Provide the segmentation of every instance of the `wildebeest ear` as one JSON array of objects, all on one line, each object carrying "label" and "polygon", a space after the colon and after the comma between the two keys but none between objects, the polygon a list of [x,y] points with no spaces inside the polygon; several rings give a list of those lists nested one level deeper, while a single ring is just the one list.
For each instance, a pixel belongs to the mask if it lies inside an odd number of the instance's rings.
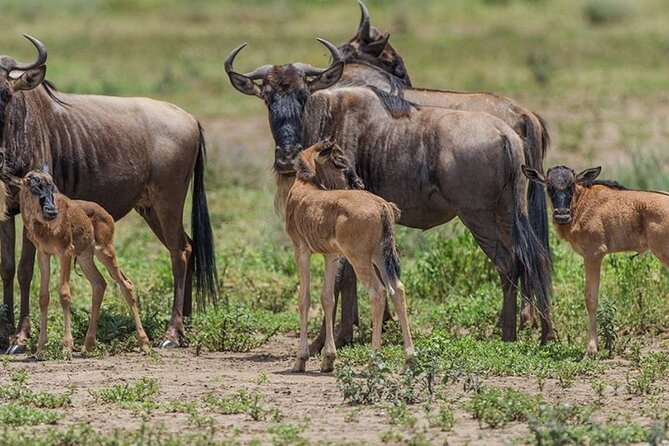
[{"label": "wildebeest ear", "polygon": [[239,74],[235,72],[228,73],[231,82],[234,87],[239,91],[245,94],[250,95],[256,96],[262,98],[261,90],[259,86],[249,78],[243,75]]},{"label": "wildebeest ear", "polygon": [[304,160],[300,156],[295,164],[296,176],[297,178],[306,182],[313,182],[316,176],[316,172],[310,168]]},{"label": "wildebeest ear", "polygon": [[310,91],[313,92],[318,90],[327,88],[337,83],[343,74],[344,64],[343,62],[338,62],[330,67],[325,71],[313,80],[308,83]]},{"label": "wildebeest ear", "polygon": [[12,86],[15,91],[24,90],[30,90],[35,88],[41,84],[45,78],[46,72],[46,64],[41,66],[24,72],[16,79],[12,79]]},{"label": "wildebeest ear", "polygon": [[543,175],[538,171],[525,165],[522,165],[521,168],[523,173],[529,180],[544,184],[545,184],[545,179]]},{"label": "wildebeest ear", "polygon": [[328,139],[321,141],[321,143],[323,146],[316,156],[316,161],[321,164],[325,162],[332,157],[334,151],[338,147],[335,142]]},{"label": "wildebeest ear", "polygon": [[576,183],[586,182],[590,182],[594,180],[598,177],[601,172],[601,166],[592,168],[586,169],[578,174],[576,176]]},{"label": "wildebeest ear", "polygon": [[388,32],[376,40],[370,43],[365,44],[364,48],[364,52],[374,57],[378,57],[382,54],[386,47],[390,36]]}]

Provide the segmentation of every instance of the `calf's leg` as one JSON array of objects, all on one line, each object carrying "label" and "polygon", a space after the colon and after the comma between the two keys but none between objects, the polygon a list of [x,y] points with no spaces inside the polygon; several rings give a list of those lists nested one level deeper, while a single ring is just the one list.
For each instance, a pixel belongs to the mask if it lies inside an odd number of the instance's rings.
[{"label": "calf's leg", "polygon": [[296,247],[295,254],[299,278],[299,301],[298,303],[300,315],[300,338],[296,361],[292,370],[294,372],[305,372],[306,362],[309,357],[308,332],[308,320],[310,304],[310,260],[311,254],[308,248],[304,247]]},{"label": "calf's leg", "polygon": [[598,300],[598,294],[602,257],[596,256],[597,257],[585,258],[585,301],[588,314],[589,323],[588,334],[588,341],[586,351],[586,357],[592,357],[598,352],[598,346],[596,316]]},{"label": "calf's leg", "polygon": [[125,275],[118,265],[117,260],[113,246],[111,244],[96,251],[96,255],[103,265],[105,266],[113,280],[118,284],[130,308],[133,319],[136,329],[140,350],[146,352],[150,350],[150,343],[148,337],[145,332],[142,325],[137,306],[137,296],[133,285],[129,278]]},{"label": "calf's leg", "polygon": [[60,282],[59,295],[61,304],[64,314],[64,327],[63,350],[64,356],[68,358],[71,357],[73,346],[73,338],[71,330],[71,299],[69,281],[71,269],[72,255],[68,250],[59,256],[60,270]]},{"label": "calf's leg", "polygon": [[336,347],[334,337],[334,333],[333,322],[335,310],[334,293],[334,286],[337,273],[338,261],[338,255],[325,255],[325,262],[324,283],[321,295],[321,303],[324,313],[326,332],[326,339],[324,348],[322,354],[321,372],[332,372],[336,353]]},{"label": "calf's leg", "polygon": [[50,256],[40,251],[39,256],[40,284],[39,296],[40,318],[40,330],[37,349],[37,353],[40,354],[44,351],[45,346],[47,342],[47,322],[49,299],[50,264]]},{"label": "calf's leg", "polygon": [[92,251],[89,251],[78,257],[78,262],[84,274],[91,285],[92,295],[91,314],[84,344],[84,351],[91,352],[96,342],[96,335],[99,318],[100,310],[106,287],[106,281],[95,265]]}]

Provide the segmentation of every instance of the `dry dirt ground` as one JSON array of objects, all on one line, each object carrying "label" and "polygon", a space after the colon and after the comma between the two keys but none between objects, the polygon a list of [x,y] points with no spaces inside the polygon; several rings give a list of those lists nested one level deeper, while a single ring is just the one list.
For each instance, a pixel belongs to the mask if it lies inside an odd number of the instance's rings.
[{"label": "dry dirt ground", "polygon": [[[268,415],[265,420],[255,421],[247,415],[223,415],[206,409],[203,400],[209,393],[224,398],[242,389],[260,392],[263,410],[270,411],[276,407],[283,416],[281,423],[306,426],[300,437],[316,444],[380,444],[384,433],[392,429],[386,407],[353,407],[344,403],[334,375],[319,373],[317,358],[310,361],[304,374],[290,373],[297,339],[292,337],[278,336],[269,344],[248,353],[203,353],[196,357],[192,349],[163,350],[149,356],[129,353],[105,358],[84,358],[75,356],[71,361],[39,361],[24,355],[9,358],[0,368],[0,386],[8,385],[10,372],[26,371],[31,390],[60,393],[72,388],[72,406],[57,410],[64,416],[57,424],[63,428],[74,423],[90,424],[96,430],[106,432],[116,428],[136,431],[144,421],[152,425],[163,424],[167,430],[176,433],[203,431],[186,413],[170,413],[160,407],[149,411],[123,409],[112,403],[103,403],[91,393],[117,385],[131,384],[142,378],[156,379],[160,390],[153,400],[159,403],[196,403],[202,416],[213,418],[207,425],[212,427],[213,439],[238,439],[243,445],[258,439],[263,445],[276,441],[272,432],[273,416]],[[501,429],[482,428],[461,406],[469,397],[459,382],[449,387],[448,392],[454,401],[455,427],[451,432],[443,432],[437,427],[428,428],[421,404],[412,406],[411,411],[419,420],[412,433],[421,432],[432,444],[475,445],[508,444],[528,439],[529,433],[526,423],[513,423]],[[481,382],[495,386],[509,386],[526,393],[540,393],[549,402],[561,401],[576,405],[592,403],[595,397],[589,380],[579,376],[567,389],[555,380],[546,379],[541,392],[536,378],[510,377],[483,377]],[[649,423],[646,405],[641,397],[627,395],[623,385],[616,390],[609,386],[604,391],[601,409],[596,416],[602,423],[626,413],[634,421],[644,424]],[[606,371],[599,376],[605,383],[625,383],[625,363],[618,361],[607,361]]]}]

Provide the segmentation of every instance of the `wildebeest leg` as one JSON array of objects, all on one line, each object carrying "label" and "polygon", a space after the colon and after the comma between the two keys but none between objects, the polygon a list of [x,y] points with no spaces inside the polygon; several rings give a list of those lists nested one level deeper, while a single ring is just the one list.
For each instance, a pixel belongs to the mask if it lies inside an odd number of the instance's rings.
[{"label": "wildebeest leg", "polygon": [[37,351],[38,354],[42,353],[47,342],[47,322],[49,299],[50,264],[50,256],[40,252],[39,255],[40,283],[39,297],[40,319],[40,330]]},{"label": "wildebeest leg", "polygon": [[374,270],[371,259],[364,261],[364,260],[357,262],[353,260],[352,264],[357,276],[367,291],[370,299],[372,311],[372,351],[378,351],[381,346],[381,340],[383,319],[386,301],[385,287]]},{"label": "wildebeest leg", "polygon": [[92,294],[91,312],[87,331],[84,343],[84,350],[89,353],[95,345],[97,328],[100,310],[106,287],[106,281],[95,265],[92,249],[77,258],[78,263],[81,269],[91,286]]},{"label": "wildebeest leg", "polygon": [[30,335],[31,327],[29,315],[30,299],[30,287],[34,271],[35,247],[28,238],[24,227],[23,233],[21,257],[19,261],[18,272],[18,280],[21,297],[19,321],[16,332],[11,341],[11,345],[9,353],[14,354],[25,352],[27,339]]},{"label": "wildebeest leg", "polygon": [[504,224],[504,216],[497,215],[494,210],[477,210],[475,211],[459,213],[459,217],[475,238],[478,244],[495,266],[500,276],[503,293],[503,302],[500,323],[502,331],[502,340],[507,341],[515,341],[517,337],[517,304],[516,293],[518,277],[510,248],[511,232],[511,224]]},{"label": "wildebeest leg", "polygon": [[[339,296],[341,293],[341,320],[336,335],[335,344],[337,348],[352,344],[353,338],[353,325],[357,323],[357,286],[355,273],[349,262],[342,258],[340,268],[342,268],[336,279],[334,297],[335,295],[335,308],[333,316],[336,315],[336,308]],[[318,337],[310,344],[310,354],[313,356],[320,353],[325,343],[325,321],[324,319]]]},{"label": "wildebeest leg", "polygon": [[[137,209],[156,236],[170,252],[174,282],[174,295],[171,319],[168,326],[165,340],[159,345],[164,348],[179,346],[179,337],[184,333],[183,318],[184,297],[186,286],[185,282],[187,275],[187,266],[190,259],[191,246],[183,228],[181,213],[177,213],[173,210],[161,210],[153,207]],[[176,199],[168,199],[166,203],[176,202]]]},{"label": "wildebeest leg", "polygon": [[326,340],[323,352],[321,367],[321,372],[331,372],[333,369],[336,352],[333,323],[335,311],[334,288],[339,260],[337,255],[325,255],[325,261],[324,282],[321,295],[321,303],[324,313],[326,329]]},{"label": "wildebeest leg", "polygon": [[9,343],[9,338],[14,332],[14,311],[13,298],[15,270],[15,224],[14,217],[10,216],[6,221],[0,222],[0,273],[3,283],[3,296],[4,312],[0,313],[0,347],[6,347]]},{"label": "wildebeest leg", "polygon": [[310,305],[310,260],[311,254],[308,248],[295,247],[295,258],[297,266],[299,279],[299,292],[298,290],[299,299],[298,303],[300,315],[300,340],[295,364],[292,370],[294,372],[304,372],[307,361],[309,357],[308,334],[308,320]]},{"label": "wildebeest leg", "polygon": [[[193,280],[193,276],[195,261],[195,257],[190,255],[188,263],[186,277],[184,295],[184,306],[183,313],[184,317],[190,317],[192,314],[192,298]],[[192,246],[193,242],[191,238],[187,236],[188,243]]]},{"label": "wildebeest leg", "polygon": [[109,245],[95,251],[96,256],[105,267],[114,281],[118,284],[130,308],[137,333],[139,346],[141,351],[148,352],[150,348],[150,343],[148,337],[145,332],[142,325],[137,306],[137,296],[133,285],[129,278],[125,275],[118,265],[115,251],[113,245]]},{"label": "wildebeest leg", "polygon": [[592,357],[597,353],[598,349],[596,319],[596,315],[598,300],[598,294],[602,257],[597,256],[590,258],[585,258],[585,298],[589,321],[588,342],[586,352],[586,357]]}]

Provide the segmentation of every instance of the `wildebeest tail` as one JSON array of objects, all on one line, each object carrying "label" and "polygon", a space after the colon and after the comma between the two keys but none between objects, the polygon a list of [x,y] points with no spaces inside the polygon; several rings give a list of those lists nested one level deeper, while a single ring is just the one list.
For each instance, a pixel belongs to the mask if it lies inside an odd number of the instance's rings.
[{"label": "wildebeest tail", "polygon": [[[531,181],[528,186],[527,195],[528,214],[530,223],[538,239],[548,254],[549,265],[552,267],[551,255],[549,241],[549,228],[546,197],[544,186],[540,183]],[[525,130],[525,137],[523,142],[524,148],[525,164],[543,173],[543,163],[546,152],[543,144],[548,144],[549,138],[545,128],[544,122],[536,115],[540,123],[540,128],[538,129],[530,116],[524,114]]]},{"label": "wildebeest tail", "polygon": [[506,136],[502,136],[504,146],[506,151],[507,171],[513,189],[514,205],[514,214],[512,232],[513,253],[516,261],[517,278],[510,278],[515,285],[518,277],[520,280],[521,290],[531,301],[535,301],[541,316],[548,317],[552,290],[551,279],[552,270],[549,254],[535,234],[523,205],[522,189],[525,181],[520,171],[520,164],[514,162],[511,143]]},{"label": "wildebeest tail", "polygon": [[386,277],[389,282],[385,284],[387,288],[398,281],[401,273],[399,257],[397,251],[394,233],[394,224],[399,218],[400,212],[396,205],[392,203],[387,203],[382,209],[381,217],[382,225],[382,252],[386,273]]},{"label": "wildebeest tail", "polygon": [[204,186],[204,177],[206,150],[203,128],[198,121],[199,139],[199,144],[193,179],[192,210],[191,220],[192,226],[194,266],[194,274],[196,285],[196,298],[199,309],[203,308],[209,303],[216,305],[218,296],[218,280],[215,262],[213,235]]}]

